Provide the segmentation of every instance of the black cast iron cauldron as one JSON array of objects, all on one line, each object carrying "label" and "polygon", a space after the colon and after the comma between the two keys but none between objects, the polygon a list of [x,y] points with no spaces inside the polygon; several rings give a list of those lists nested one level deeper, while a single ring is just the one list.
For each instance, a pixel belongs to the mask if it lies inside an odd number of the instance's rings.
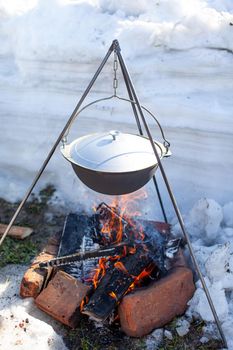
[{"label": "black cast iron cauldron", "polygon": [[[120,195],[130,193],[139,189],[147,183],[154,174],[158,166],[152,147],[148,138],[134,134],[124,133],[115,130],[103,133],[97,133],[86,135],[75,140],[69,144],[63,144],[61,151],[63,155],[71,164],[76,174],[82,182],[90,188],[98,192],[111,195]],[[155,145],[161,158],[170,156],[170,151],[161,143],[155,141]]]}]

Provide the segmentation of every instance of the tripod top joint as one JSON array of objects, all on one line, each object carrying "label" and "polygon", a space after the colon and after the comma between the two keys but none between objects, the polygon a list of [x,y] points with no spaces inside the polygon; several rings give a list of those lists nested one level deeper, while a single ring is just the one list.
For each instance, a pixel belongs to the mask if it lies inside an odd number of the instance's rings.
[{"label": "tripod top joint", "polygon": [[117,39],[116,39],[114,40],[113,40],[112,44],[112,48],[115,53],[117,53],[121,51],[119,43]]}]

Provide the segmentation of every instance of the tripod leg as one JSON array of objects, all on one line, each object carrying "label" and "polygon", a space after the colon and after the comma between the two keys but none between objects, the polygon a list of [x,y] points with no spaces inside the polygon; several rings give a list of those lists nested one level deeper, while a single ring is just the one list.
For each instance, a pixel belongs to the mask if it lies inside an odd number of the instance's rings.
[{"label": "tripod leg", "polygon": [[40,178],[54,153],[63,136],[75,117],[76,114],[92,87],[106,63],[114,48],[114,45],[112,44],[93,77],[83,94],[66,124],[58,137],[56,141],[38,172],[35,177],[32,183],[28,189],[25,195],[13,216],[0,241],[0,247],[9,232],[15,220],[16,219],[27,200],[36,184]]},{"label": "tripod leg", "polygon": [[[155,188],[159,201],[160,205],[164,220],[166,223],[168,222],[165,210],[162,199],[157,181],[155,175],[153,175],[153,181]],[[131,90],[127,77],[125,73],[124,67],[122,67],[122,63],[120,60],[120,64],[123,76],[128,94],[131,101],[133,100],[133,96]],[[140,135],[143,135],[143,133],[140,121],[138,114],[137,109],[134,103],[131,103],[131,104],[136,121],[137,125]],[[117,48],[116,51],[117,53]]]},{"label": "tripod leg", "polygon": [[223,344],[227,349],[227,342],[220,322],[218,316],[208,289],[201,271],[194,253],[190,239],[185,227],[183,219],[177,204],[172,190],[162,164],[160,160],[159,155],[153,141],[153,139],[146,121],[139,101],[137,96],[132,82],[123,59],[120,52],[118,52],[118,58],[121,63],[128,81],[135,101],[141,118],[147,134],[150,141],[156,158],[164,181],[169,195],[172,203],[180,225],[182,231],[185,238],[195,267],[198,274],[212,312],[220,334],[222,339]]}]

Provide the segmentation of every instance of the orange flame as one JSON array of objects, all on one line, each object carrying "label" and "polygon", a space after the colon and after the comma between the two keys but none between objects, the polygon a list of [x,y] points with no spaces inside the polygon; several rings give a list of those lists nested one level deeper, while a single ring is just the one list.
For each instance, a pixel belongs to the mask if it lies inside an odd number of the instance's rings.
[{"label": "orange flame", "polygon": [[[138,209],[138,205],[143,200],[147,198],[146,190],[142,189],[134,193],[115,198],[110,205],[110,209],[109,212],[110,216],[107,220],[103,220],[102,225],[101,233],[103,236],[105,244],[113,244],[121,242],[123,240],[124,232],[124,226],[128,223],[132,229],[130,234],[133,234],[133,239],[143,241],[145,236],[142,225],[136,224],[133,219],[137,216],[142,215]],[[98,267],[95,271],[93,278],[93,282],[94,288],[97,288],[99,282],[106,272],[107,266],[109,261],[116,261],[114,267],[128,274],[128,272],[123,263],[117,260],[129,254],[135,254],[138,248],[134,247],[130,247],[124,246],[123,251],[121,256],[117,256],[106,258],[100,258],[99,260]]]},{"label": "orange flame", "polygon": [[133,290],[136,286],[140,285],[140,284],[145,278],[150,276],[155,267],[153,263],[152,263],[144,269],[135,279],[134,281],[130,286],[126,293],[127,293]]},{"label": "orange flame", "polygon": [[117,296],[116,295],[112,290],[109,294],[110,298],[111,296],[112,298],[117,300]]},{"label": "orange flame", "polygon": [[87,304],[89,300],[88,296],[85,296],[82,300],[80,306],[80,311],[83,311],[83,309],[85,305],[86,304]]},{"label": "orange flame", "polygon": [[129,253],[133,255],[134,254],[135,254],[137,250],[136,247],[129,247]]},{"label": "orange flame", "polygon": [[114,266],[116,268],[119,270],[120,270],[125,273],[128,274],[128,272],[123,263],[119,261],[115,263]]},{"label": "orange flame", "polygon": [[105,274],[106,269],[106,265],[107,259],[105,258],[100,258],[98,264],[99,267],[96,270],[95,268],[95,273],[93,277],[93,284],[95,289],[96,289],[98,284],[100,280]]}]

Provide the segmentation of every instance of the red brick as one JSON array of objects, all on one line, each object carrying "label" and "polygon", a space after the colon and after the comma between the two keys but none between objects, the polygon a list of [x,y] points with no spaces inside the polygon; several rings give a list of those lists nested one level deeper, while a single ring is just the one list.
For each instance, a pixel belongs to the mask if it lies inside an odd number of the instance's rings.
[{"label": "red brick", "polygon": [[162,327],[169,322],[176,316],[183,314],[187,307],[187,303],[191,298],[195,290],[192,271],[186,267],[176,267],[170,271],[168,275],[153,283],[148,287],[140,289],[125,296],[119,306],[118,311],[120,318],[121,328],[127,335],[135,337],[140,337],[150,333],[153,329]]},{"label": "red brick", "polygon": [[20,290],[20,294],[23,298],[27,297],[31,297],[35,298],[40,292],[44,286],[45,278],[51,273],[51,269],[40,269],[37,262],[49,260],[57,256],[59,246],[60,238],[60,233],[58,233],[53,236],[49,238],[48,242],[43,251],[43,252],[38,255],[34,260],[32,265],[25,273],[21,283]]},{"label": "red brick", "polygon": [[53,236],[49,239],[47,244],[43,250],[43,252],[56,256],[57,256],[58,251],[60,242],[60,234],[57,234]]},{"label": "red brick", "polygon": [[[8,236],[18,239],[22,240],[23,239],[29,236],[33,231],[33,229],[28,227],[20,226],[12,226],[8,234]],[[9,225],[1,224],[0,225],[0,236],[3,235],[8,226]]]},{"label": "red brick", "polygon": [[78,325],[80,317],[80,311],[79,311],[81,302],[88,292],[90,287],[85,285],[79,281],[75,278],[62,271],[58,271],[48,285],[40,294],[35,301],[36,305],[45,312],[64,324],[74,328]]},{"label": "red brick", "polygon": [[157,230],[162,234],[165,236],[168,236],[170,233],[170,229],[171,225],[167,223],[163,222],[161,222],[150,220],[141,220],[146,223],[145,224],[149,222],[150,223],[154,226],[155,230]]},{"label": "red brick", "polygon": [[20,289],[20,296],[24,298],[27,297],[31,297],[35,298],[40,292],[43,286],[45,279],[47,276],[48,270],[46,269],[40,269],[37,263],[37,262],[44,261],[51,259],[55,256],[50,254],[44,253],[42,253],[36,257],[34,261],[32,266],[26,271],[21,282]]},{"label": "red brick", "polygon": [[160,222],[152,221],[155,227],[158,231],[166,236],[170,234],[170,230],[171,226],[170,224],[164,222]]},{"label": "red brick", "polygon": [[178,251],[175,255],[171,262],[172,268],[177,267],[188,267],[188,264],[185,257],[182,249],[180,247]]}]

